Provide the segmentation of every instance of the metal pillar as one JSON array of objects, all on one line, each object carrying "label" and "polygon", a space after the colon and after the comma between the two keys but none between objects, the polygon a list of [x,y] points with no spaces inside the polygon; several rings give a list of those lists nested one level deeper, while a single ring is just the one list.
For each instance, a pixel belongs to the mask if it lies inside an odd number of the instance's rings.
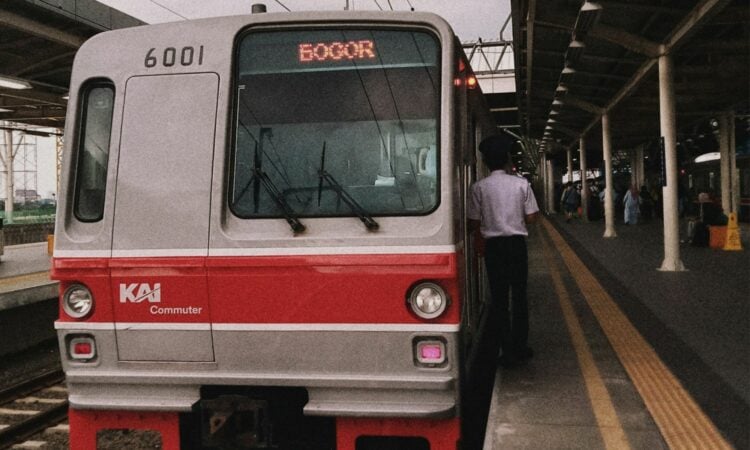
[{"label": "metal pillar", "polygon": [[548,182],[547,189],[550,208],[551,214],[556,212],[557,199],[555,198],[554,183],[554,165],[552,160],[548,159],[546,162],[547,172],[547,178]]},{"label": "metal pillar", "polygon": [[615,218],[614,209],[614,193],[612,171],[612,155],[610,127],[608,113],[601,116],[602,132],[603,152],[605,179],[605,232],[603,237],[608,238],[617,237],[614,222]]},{"label": "metal pillar", "polygon": [[549,209],[547,191],[547,181],[546,160],[545,153],[541,152],[538,154],[539,158],[538,168],[541,169],[537,172],[541,175],[541,187],[539,192],[542,196],[542,203],[541,208],[544,212],[548,214],[550,210]]},{"label": "metal pillar", "polygon": [[13,136],[11,130],[5,130],[5,144],[4,151],[0,157],[5,167],[5,191],[6,195],[5,202],[5,223],[12,223],[14,207],[13,209],[14,195],[14,176],[13,163],[14,159],[13,144]]},{"label": "metal pillar", "polygon": [[732,211],[732,185],[733,173],[731,170],[730,142],[729,129],[729,118],[727,114],[721,114],[718,119],[719,125],[719,139],[720,161],[721,198],[722,207],[723,211],[727,214]]},{"label": "metal pillar", "polygon": [[581,184],[581,193],[582,217],[584,221],[588,221],[588,207],[590,195],[590,191],[587,182],[586,175],[587,169],[585,140],[583,136],[579,140],[579,158],[580,162]]},{"label": "metal pillar", "polygon": [[573,164],[572,149],[568,148],[567,153],[567,167],[568,181],[572,183],[573,181]]},{"label": "metal pillar", "polygon": [[645,146],[641,145],[636,149],[635,154],[636,159],[638,162],[638,188],[646,184],[646,163],[643,157],[643,151]]},{"label": "metal pillar", "polygon": [[646,185],[645,173],[644,156],[644,146],[642,145],[637,148],[635,152],[636,162],[636,169],[637,167],[636,176],[637,184],[635,185],[639,188],[644,185]]},{"label": "metal pillar", "polygon": [[666,185],[662,188],[663,209],[664,259],[659,270],[666,271],[682,271],[686,270],[684,265],[680,258],[679,235],[678,196],[677,152],[675,100],[673,82],[673,69],[671,56],[667,54],[659,57],[659,86],[660,108],[660,126],[662,138],[664,142],[665,156]]}]

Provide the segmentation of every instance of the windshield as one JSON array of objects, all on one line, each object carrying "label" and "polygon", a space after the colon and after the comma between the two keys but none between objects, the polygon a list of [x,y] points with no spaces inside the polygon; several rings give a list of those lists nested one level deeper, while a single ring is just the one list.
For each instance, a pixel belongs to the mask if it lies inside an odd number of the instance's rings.
[{"label": "windshield", "polygon": [[235,98],[236,116],[230,207],[240,217],[278,217],[371,216],[427,214],[437,206],[439,187],[437,182],[439,91],[439,46],[434,35],[420,31],[373,30],[326,30],[249,32],[240,40],[237,69]]}]

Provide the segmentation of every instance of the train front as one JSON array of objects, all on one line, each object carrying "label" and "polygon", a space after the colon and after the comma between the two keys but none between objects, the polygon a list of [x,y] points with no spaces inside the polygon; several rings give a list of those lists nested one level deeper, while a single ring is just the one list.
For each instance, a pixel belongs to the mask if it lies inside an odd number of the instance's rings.
[{"label": "train front", "polygon": [[93,448],[108,429],[156,430],[164,447],[321,449],[456,448],[460,436],[461,310],[460,201],[458,171],[453,168],[453,100],[454,36],[443,20],[429,14],[321,13],[223,18],[105,33],[85,45],[77,57],[72,84],[60,211],[52,276],[61,281],[61,315],[56,324],[70,391],[71,448]]}]

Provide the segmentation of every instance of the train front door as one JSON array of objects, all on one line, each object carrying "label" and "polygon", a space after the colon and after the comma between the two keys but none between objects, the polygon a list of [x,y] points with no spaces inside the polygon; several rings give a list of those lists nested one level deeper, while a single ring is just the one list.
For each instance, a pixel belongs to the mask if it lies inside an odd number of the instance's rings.
[{"label": "train front door", "polygon": [[217,103],[218,77],[210,73],[163,75],[130,78],[126,85],[118,164],[112,245],[111,284],[118,352],[120,361],[205,362],[214,360],[210,315],[207,291],[206,261],[208,250],[211,179]]}]

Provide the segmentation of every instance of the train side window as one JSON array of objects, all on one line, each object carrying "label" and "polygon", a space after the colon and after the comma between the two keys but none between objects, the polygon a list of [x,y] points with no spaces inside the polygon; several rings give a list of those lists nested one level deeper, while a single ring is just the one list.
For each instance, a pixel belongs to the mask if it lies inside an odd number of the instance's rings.
[{"label": "train side window", "polygon": [[82,88],[81,100],[79,110],[79,127],[77,141],[77,162],[75,171],[74,210],[75,217],[79,220],[85,222],[95,222],[101,220],[103,213],[106,188],[107,172],[114,100],[114,87],[110,81],[96,81],[90,83]]}]

